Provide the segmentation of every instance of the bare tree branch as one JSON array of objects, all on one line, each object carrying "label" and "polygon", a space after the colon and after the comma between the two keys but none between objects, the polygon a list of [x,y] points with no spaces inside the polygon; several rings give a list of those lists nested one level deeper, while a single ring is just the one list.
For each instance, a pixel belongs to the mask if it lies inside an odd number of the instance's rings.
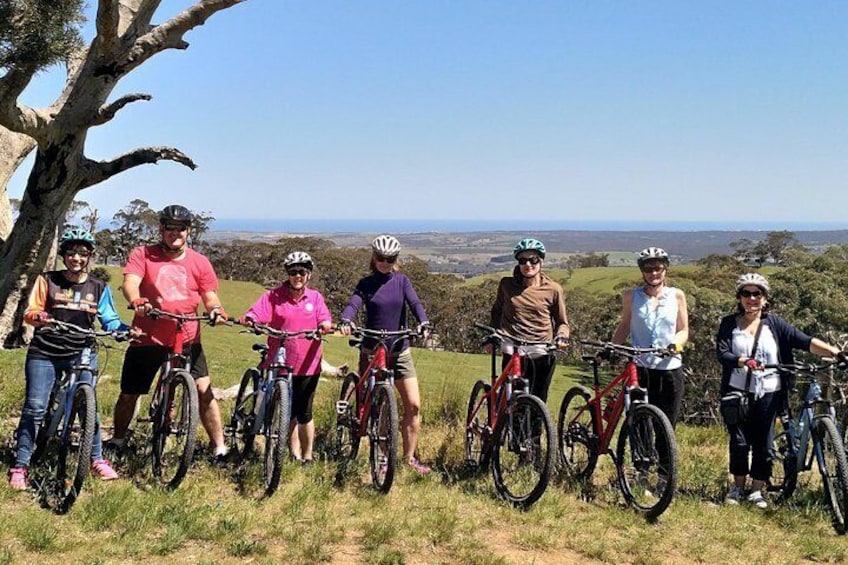
[{"label": "bare tree branch", "polygon": [[148,33],[152,19],[162,0],[120,0],[122,9],[121,24],[121,28],[119,32],[123,36],[128,32],[136,38]]},{"label": "bare tree branch", "polygon": [[[113,46],[118,37],[119,15],[118,9],[119,5],[118,0],[100,0],[98,6],[96,21],[97,37],[107,46]],[[110,49],[106,47],[104,54],[109,55]]]},{"label": "bare tree branch", "polygon": [[104,124],[113,119],[117,112],[130,103],[138,101],[151,101],[152,95],[141,93],[136,93],[124,96],[113,102],[100,108],[97,117],[92,122],[92,126],[96,126]]},{"label": "bare tree branch", "polygon": [[86,159],[82,166],[86,171],[86,176],[79,189],[95,185],[113,176],[135,167],[147,164],[156,164],[162,160],[174,161],[194,170],[198,167],[189,157],[177,149],[170,147],[149,147],[138,149],[120,156],[110,161],[95,161]]},{"label": "bare tree branch", "polygon": [[138,39],[120,69],[121,74],[126,74],[156,54],[168,49],[187,49],[188,43],[183,40],[184,34],[193,29],[204,24],[211,16],[220,11],[227,9],[245,1],[246,0],[200,0],[196,4],[177,15],[168,21],[156,27]]},{"label": "bare tree branch", "polygon": [[37,139],[43,137],[41,133],[45,124],[44,115],[25,105],[17,103],[17,99],[29,83],[35,73],[35,69],[11,69],[0,80],[0,124],[11,131],[24,134]]}]

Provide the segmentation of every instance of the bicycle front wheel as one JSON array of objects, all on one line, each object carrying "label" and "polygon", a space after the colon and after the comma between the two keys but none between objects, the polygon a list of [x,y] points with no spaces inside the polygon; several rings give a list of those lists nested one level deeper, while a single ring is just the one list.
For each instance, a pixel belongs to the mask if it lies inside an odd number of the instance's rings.
[{"label": "bicycle front wheel", "polygon": [[388,493],[392,485],[397,465],[397,450],[399,422],[397,404],[393,389],[387,383],[382,383],[375,386],[369,425],[370,455],[370,470],[373,484],[377,490],[383,493]]},{"label": "bicycle front wheel", "polygon": [[554,428],[547,407],[539,398],[528,394],[519,394],[510,403],[506,410],[500,415],[494,432],[492,450],[492,471],[495,488],[500,496],[517,507],[527,508],[541,497],[548,485],[553,469],[556,445]]},{"label": "bicycle front wheel", "polygon": [[355,459],[358,453],[360,443],[359,430],[359,409],[356,388],[359,378],[356,373],[348,373],[343,381],[336,410],[336,452],[339,459],[346,460]]},{"label": "bicycle front wheel", "polygon": [[58,497],[56,511],[62,513],[67,512],[75,501],[83,486],[91,461],[92,442],[94,433],[96,413],[95,394],[93,388],[86,383],[81,383],[76,390],[66,428],[62,432],[57,465]]},{"label": "bicycle front wheel", "polygon": [[168,490],[177,488],[185,476],[191,464],[194,452],[199,415],[197,390],[194,380],[188,372],[183,370],[175,370],[170,375],[155,413],[152,438],[153,474]]},{"label": "bicycle front wheel", "polygon": [[[479,469],[484,469],[488,466],[490,454],[490,441],[491,431],[489,423],[490,405],[490,397],[486,395],[492,390],[490,385],[482,380],[478,380],[474,385],[468,402],[465,449],[467,462]],[[479,408],[475,411],[479,403]]]},{"label": "bicycle front wheel", "polygon": [[274,385],[271,400],[265,413],[265,430],[264,477],[266,497],[272,495],[278,487],[288,440],[288,435],[291,407],[290,394],[288,383],[283,380],[277,380]]},{"label": "bicycle front wheel", "polygon": [[639,404],[631,409],[631,413],[619,432],[616,460],[619,484],[626,501],[638,512],[650,520],[655,519],[665,511],[671,502],[676,488],[677,472],[677,448],[673,429],[668,419],[661,410],[651,404]]},{"label": "bicycle front wheel", "polygon": [[235,401],[233,412],[228,429],[231,449],[238,455],[241,460],[245,459],[253,449],[255,435],[254,433],[257,393],[261,376],[259,371],[255,367],[246,370],[242,378]]},{"label": "bicycle front wheel", "polygon": [[587,404],[592,397],[592,393],[584,386],[575,386],[568,390],[562,401],[558,417],[557,436],[559,440],[559,449],[560,461],[570,476],[581,481],[588,480],[595,468],[598,457],[598,439],[595,433],[595,411]]},{"label": "bicycle front wheel", "polygon": [[828,416],[821,416],[815,419],[813,430],[814,447],[819,468],[822,477],[824,496],[830,512],[834,529],[839,534],[843,536],[846,532],[846,507],[848,503],[848,465],[843,445],[833,420]]}]

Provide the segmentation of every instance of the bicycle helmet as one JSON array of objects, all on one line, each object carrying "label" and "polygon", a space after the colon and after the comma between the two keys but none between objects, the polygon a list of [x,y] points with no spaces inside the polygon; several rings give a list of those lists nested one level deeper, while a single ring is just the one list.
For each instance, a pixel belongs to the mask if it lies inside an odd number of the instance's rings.
[{"label": "bicycle helmet", "polygon": [[384,234],[376,237],[372,242],[371,247],[374,252],[385,257],[393,257],[399,254],[401,247],[399,241],[393,236]]},{"label": "bicycle helmet", "polygon": [[670,261],[667,253],[664,249],[656,247],[649,247],[639,252],[637,263],[639,267],[652,260],[658,260],[668,265]]},{"label": "bicycle helmet", "polygon": [[757,273],[746,273],[739,277],[736,282],[736,292],[739,293],[743,287],[751,285],[756,286],[763,290],[765,293],[769,293],[770,287],[766,278]]},{"label": "bicycle helmet", "polygon": [[315,267],[311,257],[308,253],[300,251],[294,251],[287,255],[284,261],[284,267],[287,269],[296,265],[302,265],[311,271]]},{"label": "bicycle helmet", "polygon": [[96,241],[90,232],[84,228],[72,227],[65,230],[59,239],[59,250],[62,255],[70,244],[77,243],[83,244],[91,250],[93,250],[96,245]]},{"label": "bicycle helmet", "polygon": [[513,251],[514,258],[518,258],[519,254],[525,251],[534,251],[544,260],[546,253],[545,245],[540,241],[534,238],[525,238],[518,242],[514,248]]},{"label": "bicycle helmet", "polygon": [[171,223],[191,225],[193,217],[190,211],[182,205],[168,205],[159,212],[159,223],[162,224]]}]

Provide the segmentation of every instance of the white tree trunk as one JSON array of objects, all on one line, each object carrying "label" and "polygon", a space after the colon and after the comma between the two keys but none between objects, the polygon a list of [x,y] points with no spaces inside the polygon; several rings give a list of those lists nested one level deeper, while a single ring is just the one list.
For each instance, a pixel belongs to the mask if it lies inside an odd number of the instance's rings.
[{"label": "white tree trunk", "polygon": [[24,135],[12,132],[0,126],[0,244],[7,239],[12,229],[12,212],[7,187],[9,180],[22,162],[35,146],[35,140]]}]

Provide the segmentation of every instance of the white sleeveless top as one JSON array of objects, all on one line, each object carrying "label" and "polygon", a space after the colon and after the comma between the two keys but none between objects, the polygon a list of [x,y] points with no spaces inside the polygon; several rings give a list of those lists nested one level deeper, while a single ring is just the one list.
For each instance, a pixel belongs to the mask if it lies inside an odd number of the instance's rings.
[{"label": "white sleeveless top", "polygon": [[[650,296],[646,294],[643,286],[638,286],[633,291],[630,330],[631,341],[634,347],[666,347],[672,343],[677,330],[678,304],[676,294],[677,290],[673,287],[664,287],[661,293],[653,304]],[[647,368],[665,370],[672,370],[682,366],[682,360],[680,355],[663,357],[653,354],[642,354],[637,360],[637,364]],[[656,308],[651,307],[656,304]]]}]

